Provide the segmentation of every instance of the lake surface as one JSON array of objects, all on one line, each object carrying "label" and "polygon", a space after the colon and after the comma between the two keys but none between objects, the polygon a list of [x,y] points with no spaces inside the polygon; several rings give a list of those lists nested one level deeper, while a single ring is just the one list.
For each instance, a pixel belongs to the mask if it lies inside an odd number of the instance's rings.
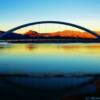
[{"label": "lake surface", "polygon": [[7,44],[9,45],[0,46],[0,73],[25,73],[30,74],[39,73],[63,73],[67,74],[72,73],[100,73],[100,44]]}]

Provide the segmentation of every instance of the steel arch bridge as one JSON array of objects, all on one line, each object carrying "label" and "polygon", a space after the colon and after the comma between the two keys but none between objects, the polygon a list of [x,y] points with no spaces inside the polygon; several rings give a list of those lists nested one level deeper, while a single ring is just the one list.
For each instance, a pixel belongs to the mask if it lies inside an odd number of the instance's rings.
[{"label": "steel arch bridge", "polygon": [[[4,35],[12,33],[12,32],[22,28],[24,28],[28,26],[40,24],[50,23],[59,24],[70,26],[80,29],[93,35],[97,37],[95,38],[100,38],[100,36],[95,32],[89,29],[82,26],[70,23],[59,21],[39,21],[37,22],[33,22],[26,24],[21,25],[13,28],[4,33],[1,37],[5,36]],[[85,32],[85,34],[86,34],[86,33]]]}]

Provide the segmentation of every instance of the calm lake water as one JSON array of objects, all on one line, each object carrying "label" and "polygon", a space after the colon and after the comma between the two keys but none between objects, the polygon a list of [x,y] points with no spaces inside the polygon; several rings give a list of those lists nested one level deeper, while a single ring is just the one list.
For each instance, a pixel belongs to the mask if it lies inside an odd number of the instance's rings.
[{"label": "calm lake water", "polygon": [[29,74],[38,73],[67,73],[65,74],[74,73],[100,73],[100,44],[8,44],[10,45],[0,46],[0,73],[25,73]]}]

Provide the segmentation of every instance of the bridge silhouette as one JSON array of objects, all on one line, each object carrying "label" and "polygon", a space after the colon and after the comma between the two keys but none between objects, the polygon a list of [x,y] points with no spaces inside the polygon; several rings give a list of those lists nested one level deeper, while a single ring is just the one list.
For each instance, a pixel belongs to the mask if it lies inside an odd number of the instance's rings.
[{"label": "bridge silhouette", "polygon": [[[82,26],[70,23],[59,21],[40,21],[38,22],[33,22],[26,24],[21,25],[13,28],[7,31],[3,34],[0,36],[0,38],[6,35],[6,34],[10,34],[17,30],[22,29],[20,28],[24,28],[28,26],[41,24],[52,23],[56,24],[60,24],[68,26],[70,26],[80,29],[93,35],[97,37],[95,38],[100,38],[100,35],[99,35],[95,32],[89,29]],[[85,32],[84,34],[86,34]]]}]

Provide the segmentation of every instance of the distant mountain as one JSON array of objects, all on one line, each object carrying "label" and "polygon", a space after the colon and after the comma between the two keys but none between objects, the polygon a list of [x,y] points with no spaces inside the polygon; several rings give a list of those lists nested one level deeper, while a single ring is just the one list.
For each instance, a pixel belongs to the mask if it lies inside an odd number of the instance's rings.
[{"label": "distant mountain", "polygon": [[6,33],[4,31],[0,31],[0,34]]},{"label": "distant mountain", "polygon": [[[3,36],[2,34],[6,33],[4,31],[0,31],[0,40],[7,40],[8,42],[15,43],[81,43],[79,42],[86,43],[98,43],[96,42],[100,43],[100,39],[98,38],[97,40],[96,37],[94,35],[84,32],[74,31],[70,30],[66,30],[57,32],[47,33],[41,33],[34,31],[30,30],[24,33],[25,34],[15,33],[10,33],[6,34]],[[98,34],[100,34],[99,32]]]},{"label": "distant mountain", "polygon": [[[1,37],[1,39],[22,39],[29,38],[29,36],[24,35],[16,33],[9,33]],[[4,34],[5,32],[4,31],[0,31],[0,35]]]},{"label": "distant mountain", "polygon": [[33,37],[39,36],[39,33],[35,31],[30,30],[28,31],[24,34],[24,35],[28,36]]},{"label": "distant mountain", "polygon": [[99,35],[100,35],[100,31],[94,31]]},{"label": "distant mountain", "polygon": [[39,33],[35,31],[30,30],[27,32],[23,34],[31,37],[41,37],[39,36],[44,37],[59,37],[72,38],[96,38],[94,35],[84,32],[77,31],[67,30],[57,32],[47,33]]},{"label": "distant mountain", "polygon": [[[59,38],[57,37],[64,38],[77,38],[75,39],[80,38],[86,39],[84,38],[91,38],[89,39],[93,38],[92,39],[96,38],[94,35],[84,32],[77,31],[67,30],[55,32],[49,33],[41,33],[31,30],[28,31],[23,34],[17,33],[9,33],[5,35],[2,37],[0,38],[3,39],[25,39],[40,38]],[[4,34],[5,32],[4,31],[0,31],[0,35]],[[97,32],[99,35],[100,33],[99,31],[98,31]]]}]

